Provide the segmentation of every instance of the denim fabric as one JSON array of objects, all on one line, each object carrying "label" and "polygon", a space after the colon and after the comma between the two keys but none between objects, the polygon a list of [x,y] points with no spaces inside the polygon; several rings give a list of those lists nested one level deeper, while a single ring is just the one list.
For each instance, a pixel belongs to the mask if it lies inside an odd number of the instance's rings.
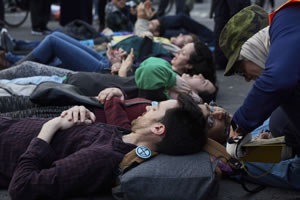
[{"label": "denim fabric", "polygon": [[285,188],[300,189],[300,159],[299,157],[295,157],[295,158],[283,161],[274,165],[274,167],[272,163],[253,163],[251,162],[245,163],[251,175],[258,176],[262,175],[262,174],[266,173],[266,171],[270,170],[270,171],[267,175],[262,177],[258,179],[256,179],[257,181],[265,184],[268,185],[276,187]]},{"label": "denim fabric", "polygon": [[[285,188],[300,189],[300,157],[296,157],[291,159],[279,162],[275,164],[271,163],[245,162],[245,166],[246,165],[250,174],[254,176],[260,176],[264,174],[269,170],[271,171],[267,175],[257,179],[254,179],[258,182],[268,185],[276,187]],[[259,127],[252,132],[251,133],[253,138],[260,134],[262,131],[269,130],[269,118]]]},{"label": "denim fabric", "polygon": [[41,41],[33,41],[29,42],[22,40],[17,40],[16,43],[16,48],[19,49],[33,49],[39,45]]},{"label": "denim fabric", "polygon": [[111,66],[109,60],[94,50],[82,44],[78,41],[64,34],[59,32],[55,32],[45,38],[38,47],[35,48],[32,53],[34,57],[41,61],[45,63],[49,62],[52,59],[56,57],[61,61],[64,68],[77,71],[97,72],[104,68],[108,68]]}]

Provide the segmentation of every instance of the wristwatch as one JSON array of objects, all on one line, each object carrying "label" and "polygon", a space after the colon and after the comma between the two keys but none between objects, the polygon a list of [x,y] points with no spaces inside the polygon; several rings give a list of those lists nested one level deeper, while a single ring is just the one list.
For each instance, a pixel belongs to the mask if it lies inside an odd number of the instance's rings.
[{"label": "wristwatch", "polygon": [[231,120],[231,124],[233,131],[237,133],[242,136],[245,136],[248,132],[243,129],[237,125],[234,121],[235,120]]}]

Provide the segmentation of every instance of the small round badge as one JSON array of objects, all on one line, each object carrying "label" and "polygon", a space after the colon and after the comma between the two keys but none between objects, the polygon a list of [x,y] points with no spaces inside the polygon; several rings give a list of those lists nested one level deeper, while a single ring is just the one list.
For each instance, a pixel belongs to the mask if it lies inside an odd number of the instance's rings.
[{"label": "small round badge", "polygon": [[138,157],[145,159],[149,158],[150,156],[151,158],[151,153],[150,149],[144,146],[138,146],[136,149],[136,153]]}]

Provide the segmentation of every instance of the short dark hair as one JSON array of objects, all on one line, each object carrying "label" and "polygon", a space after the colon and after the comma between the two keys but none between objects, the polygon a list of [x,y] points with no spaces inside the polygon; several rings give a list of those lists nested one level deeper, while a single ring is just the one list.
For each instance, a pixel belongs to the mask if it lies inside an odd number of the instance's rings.
[{"label": "short dark hair", "polygon": [[156,32],[157,30],[159,32],[159,36],[163,36],[164,35],[166,30],[162,19],[160,18],[158,18],[159,23],[159,27],[158,25]]},{"label": "short dark hair", "polygon": [[186,34],[192,37],[192,42],[196,42],[200,40],[199,39],[197,35],[192,33],[188,33],[190,34]]},{"label": "short dark hair", "polygon": [[206,120],[200,108],[194,100],[189,95],[185,94],[179,94],[178,98],[177,98],[179,106],[175,108],[167,110],[164,117],[159,121],[166,126],[166,133],[163,139],[157,146],[157,152],[173,155],[182,155],[195,153],[200,152],[207,141],[207,131]]},{"label": "short dark hair", "polygon": [[196,75],[201,73],[205,78],[209,80],[215,85],[216,83],[216,69],[212,54],[207,45],[204,43],[200,41],[195,41],[194,44],[195,52],[192,53],[188,62],[190,64],[194,67],[193,68],[186,71],[186,73],[192,75]]},{"label": "short dark hair", "polygon": [[213,93],[207,92],[209,91],[204,91],[198,92],[198,97],[199,95],[202,99],[204,103],[208,103],[212,101],[216,101],[216,98],[218,90],[218,86],[215,85],[215,89],[216,88],[214,92]]}]

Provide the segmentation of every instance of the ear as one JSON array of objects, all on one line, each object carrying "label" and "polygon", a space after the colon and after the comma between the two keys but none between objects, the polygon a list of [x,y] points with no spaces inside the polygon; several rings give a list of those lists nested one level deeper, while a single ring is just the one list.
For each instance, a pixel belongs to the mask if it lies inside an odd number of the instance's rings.
[{"label": "ear", "polygon": [[156,135],[160,136],[164,135],[165,131],[165,125],[164,125],[161,123],[155,123],[153,127],[151,129],[152,133],[154,133]]}]

